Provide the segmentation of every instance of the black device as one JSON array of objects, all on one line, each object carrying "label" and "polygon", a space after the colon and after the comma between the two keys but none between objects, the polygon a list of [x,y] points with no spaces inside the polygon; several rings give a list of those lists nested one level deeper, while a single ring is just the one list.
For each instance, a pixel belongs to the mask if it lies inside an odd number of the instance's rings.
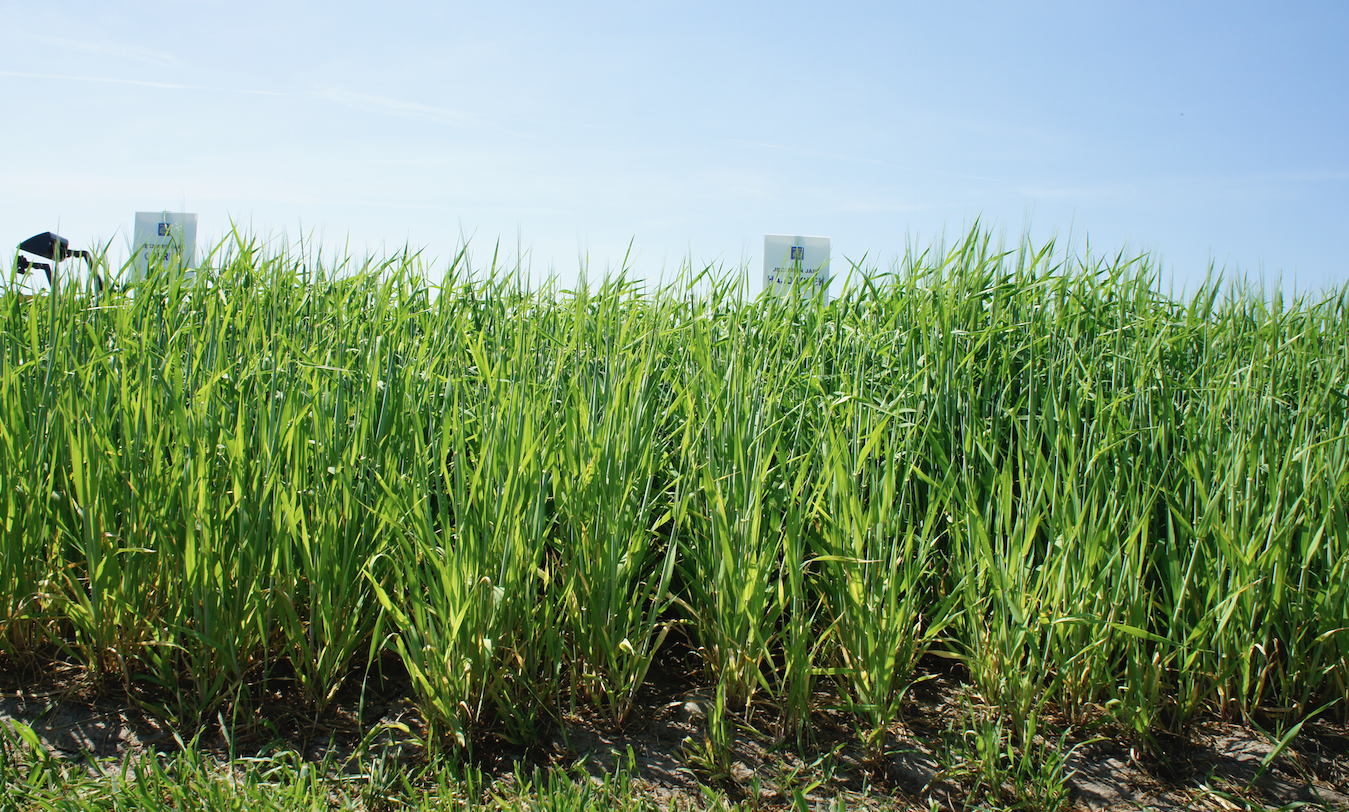
[{"label": "black device", "polygon": [[[45,232],[28,238],[19,244],[15,267],[19,273],[26,274],[35,269],[43,271],[47,277],[49,284],[55,284],[53,277],[53,265],[69,258],[81,258],[85,260],[97,292],[102,292],[103,288],[102,280],[94,268],[93,256],[90,252],[83,250],[71,250],[67,239],[52,232]],[[24,252],[50,261],[50,263],[32,261],[23,256]]]}]

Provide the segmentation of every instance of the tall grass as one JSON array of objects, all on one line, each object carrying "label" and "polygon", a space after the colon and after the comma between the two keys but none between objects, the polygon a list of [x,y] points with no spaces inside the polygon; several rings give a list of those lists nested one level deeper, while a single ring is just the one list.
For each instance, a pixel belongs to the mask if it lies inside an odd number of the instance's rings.
[{"label": "tall grass", "polygon": [[264,689],[290,690],[317,714],[386,650],[403,659],[421,710],[441,740],[467,746],[482,734],[534,742],[565,707],[588,705],[618,725],[630,720],[669,629],[682,625],[727,713],[770,707],[799,735],[822,701],[849,709],[867,743],[880,744],[929,653],[962,659],[976,688],[1016,736],[1033,737],[1036,717],[1049,705],[1080,722],[1109,715],[1144,737],[1185,726],[1198,714],[1349,712],[1349,291],[1295,299],[1211,281],[1184,300],[1160,293],[1147,257],[1077,258],[1044,246],[1004,251],[977,228],[956,244],[909,255],[887,273],[859,269],[836,300],[747,298],[736,279],[703,272],[648,290],[626,279],[531,289],[517,270],[472,269],[463,253],[435,280],[413,255],[359,265],[262,250],[236,235],[192,285],[161,271],[133,289],[93,298],[76,290],[0,305],[0,651],[9,662],[74,658],[94,680],[117,680],[187,728],[222,708],[248,709]]}]

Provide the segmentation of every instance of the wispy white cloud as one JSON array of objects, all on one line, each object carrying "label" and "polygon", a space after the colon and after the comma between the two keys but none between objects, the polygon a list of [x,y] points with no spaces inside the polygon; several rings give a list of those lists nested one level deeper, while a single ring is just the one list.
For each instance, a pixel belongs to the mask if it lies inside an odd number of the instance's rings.
[{"label": "wispy white cloud", "polygon": [[739,139],[727,139],[730,143],[767,148],[776,150],[791,151],[792,148],[780,144],[747,140]]},{"label": "wispy white cloud", "polygon": [[113,42],[102,42],[40,35],[33,37],[34,41],[47,46],[59,48],[165,66],[180,65],[181,61],[174,55],[137,46]]},{"label": "wispy white cloud", "polygon": [[997,183],[999,179],[976,175],[950,171],[933,166],[923,166],[905,165],[870,157],[833,152],[802,149],[780,144],[739,139],[726,139],[732,143],[790,153],[801,157],[819,160],[877,166],[898,171]]},{"label": "wispy white cloud", "polygon": [[942,209],[950,206],[934,203],[925,203],[903,204],[880,201],[858,200],[844,203],[838,206],[839,210],[850,213],[871,214],[899,213],[908,214]]},{"label": "wispy white cloud", "polygon": [[1284,189],[1286,184],[1334,183],[1349,180],[1349,171],[1323,170],[1296,170],[1283,172],[1267,172],[1232,175],[1182,175],[1132,179],[1128,182],[1073,185],[1024,184],[1017,187],[1017,192],[1025,197],[1047,200],[1095,200],[1173,196],[1178,193],[1194,195],[1213,194],[1228,196],[1235,194],[1256,194],[1264,190]]},{"label": "wispy white cloud", "polygon": [[201,89],[187,85],[172,83],[112,78],[108,77],[82,76],[6,71],[0,70],[0,76],[37,79],[105,83],[169,89]]},{"label": "wispy white cloud", "polygon": [[1058,186],[1023,185],[1017,188],[1017,193],[1027,198],[1038,199],[1049,201],[1070,200],[1097,200],[1139,196],[1140,190],[1137,185],[1119,185],[1099,184],[1101,185]]},{"label": "wispy white cloud", "polygon": [[338,88],[328,87],[319,91],[317,96],[347,106],[366,111],[451,124],[462,127],[481,127],[483,123],[480,118],[472,114],[461,111],[376,95],[353,92]]},{"label": "wispy white cloud", "polygon": [[48,80],[69,81],[115,84],[163,89],[232,92],[254,95],[280,96],[287,95],[281,92],[234,88],[211,87],[176,83],[92,76],[82,76],[21,72],[0,70],[0,76]]},{"label": "wispy white cloud", "polygon": [[1305,171],[1278,173],[1268,176],[1269,180],[1291,182],[1331,182],[1349,180],[1349,171]]}]

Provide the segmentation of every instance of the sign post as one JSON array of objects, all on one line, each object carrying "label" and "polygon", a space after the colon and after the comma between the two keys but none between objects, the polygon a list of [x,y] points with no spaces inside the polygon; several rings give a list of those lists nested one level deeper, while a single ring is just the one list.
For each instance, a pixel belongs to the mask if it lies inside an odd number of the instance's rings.
[{"label": "sign post", "polygon": [[192,213],[163,212],[136,212],[133,245],[133,282],[142,281],[153,263],[164,267],[186,270],[193,265],[198,214]]},{"label": "sign post", "polygon": [[788,295],[795,291],[802,296],[822,295],[825,302],[829,301],[828,287],[830,279],[829,265],[831,241],[829,237],[789,235],[764,235],[764,289],[773,291],[780,296]]}]

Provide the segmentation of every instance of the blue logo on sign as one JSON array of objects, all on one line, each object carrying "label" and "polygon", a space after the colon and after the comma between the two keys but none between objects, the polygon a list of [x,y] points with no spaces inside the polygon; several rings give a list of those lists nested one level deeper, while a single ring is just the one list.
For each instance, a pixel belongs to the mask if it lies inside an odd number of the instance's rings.
[{"label": "blue logo on sign", "polygon": [[796,247],[791,247],[790,252],[790,260],[804,260],[804,248],[798,246]]},{"label": "blue logo on sign", "polygon": [[158,223],[158,236],[166,236],[170,235],[170,225],[164,222]]}]

